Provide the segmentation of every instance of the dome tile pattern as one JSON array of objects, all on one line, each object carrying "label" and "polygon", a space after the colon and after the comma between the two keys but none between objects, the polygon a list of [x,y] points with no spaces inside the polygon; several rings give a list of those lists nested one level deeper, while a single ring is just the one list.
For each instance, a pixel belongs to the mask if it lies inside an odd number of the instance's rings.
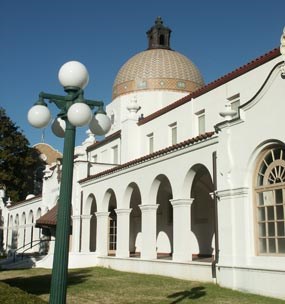
[{"label": "dome tile pattern", "polygon": [[119,71],[113,85],[113,99],[120,95],[144,89],[145,90],[161,89],[172,90],[176,90],[190,92],[203,86],[204,82],[200,73],[196,66],[185,56],[175,51],[164,49],[151,49],[137,54],[128,60]]}]

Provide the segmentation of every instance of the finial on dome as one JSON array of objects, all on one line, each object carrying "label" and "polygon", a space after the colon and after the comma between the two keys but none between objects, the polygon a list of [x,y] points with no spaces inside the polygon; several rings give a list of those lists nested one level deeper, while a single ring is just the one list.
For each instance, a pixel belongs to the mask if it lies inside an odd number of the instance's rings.
[{"label": "finial on dome", "polygon": [[171,49],[170,46],[170,39],[171,29],[163,25],[163,21],[161,17],[159,16],[158,16],[155,21],[155,25],[151,27],[149,31],[147,31],[148,40],[148,49]]},{"label": "finial on dome", "polygon": [[163,24],[163,21],[161,17],[159,16],[158,16],[155,21],[155,24]]}]

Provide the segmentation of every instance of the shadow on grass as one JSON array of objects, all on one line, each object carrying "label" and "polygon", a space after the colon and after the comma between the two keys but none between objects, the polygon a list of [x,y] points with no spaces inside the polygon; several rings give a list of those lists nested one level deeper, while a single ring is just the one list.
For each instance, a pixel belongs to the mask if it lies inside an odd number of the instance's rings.
[{"label": "shadow on grass", "polygon": [[206,292],[205,287],[201,286],[197,286],[199,287],[194,287],[190,289],[192,290],[187,290],[179,292],[177,292],[167,296],[168,298],[172,298],[174,299],[170,304],[175,304],[180,302],[186,299],[198,299],[206,295]]},{"label": "shadow on grass", "polygon": [[[30,294],[36,295],[38,296],[44,294],[49,294],[50,290],[51,274],[45,275],[40,275],[28,277],[15,277],[7,279],[1,281],[13,287],[16,287]],[[68,286],[75,285],[79,284],[87,280],[91,275],[86,271],[82,271],[78,272],[74,271],[68,274]]]}]

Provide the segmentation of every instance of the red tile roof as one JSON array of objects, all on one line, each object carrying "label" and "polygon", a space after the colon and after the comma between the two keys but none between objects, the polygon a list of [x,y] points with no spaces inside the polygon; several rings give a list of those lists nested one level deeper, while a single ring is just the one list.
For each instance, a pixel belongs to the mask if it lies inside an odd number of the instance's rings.
[{"label": "red tile roof", "polygon": [[105,138],[104,140],[96,142],[93,144],[87,147],[87,152],[91,151],[110,142],[115,139],[120,138],[121,134],[121,130],[119,130],[110,135]]},{"label": "red tile roof", "polygon": [[154,119],[155,118],[160,116],[188,102],[193,98],[195,98],[204,94],[228,82],[265,63],[279,56],[280,54],[280,48],[276,48],[271,51],[246,64],[227,74],[208,84],[188,95],[165,107],[139,120],[138,125],[142,125]]},{"label": "red tile roof", "polygon": [[202,141],[212,137],[215,133],[216,132],[207,132],[205,133],[197,136],[174,145],[160,150],[155,152],[133,160],[126,163],[118,166],[90,176],[86,178],[79,181],[79,183],[80,183],[103,176],[113,173],[138,164],[169,153],[173,151],[181,149],[189,146],[200,141]]},{"label": "red tile roof", "polygon": [[[36,221],[36,227],[41,228],[55,228],[57,224],[57,219],[58,205],[55,205],[54,207],[42,216]],[[71,222],[71,227],[72,225],[72,220]]]},{"label": "red tile roof", "polygon": [[36,227],[41,227],[39,228],[46,227],[55,227],[57,222],[57,213],[58,207],[56,204],[54,207],[42,216],[36,221]]}]

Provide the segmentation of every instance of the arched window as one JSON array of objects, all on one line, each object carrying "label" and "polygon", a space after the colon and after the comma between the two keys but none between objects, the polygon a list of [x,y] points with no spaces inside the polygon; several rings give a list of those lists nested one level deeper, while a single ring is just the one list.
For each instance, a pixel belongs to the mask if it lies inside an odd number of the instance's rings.
[{"label": "arched window", "polygon": [[164,35],[160,35],[159,39],[159,43],[160,45],[164,45],[165,43],[165,36]]},{"label": "arched window", "polygon": [[257,246],[259,254],[266,254],[285,255],[285,216],[284,218],[285,210],[285,148],[278,146],[265,151],[262,155],[257,167],[257,172],[255,182],[256,204],[257,233],[258,237],[258,241]]}]

